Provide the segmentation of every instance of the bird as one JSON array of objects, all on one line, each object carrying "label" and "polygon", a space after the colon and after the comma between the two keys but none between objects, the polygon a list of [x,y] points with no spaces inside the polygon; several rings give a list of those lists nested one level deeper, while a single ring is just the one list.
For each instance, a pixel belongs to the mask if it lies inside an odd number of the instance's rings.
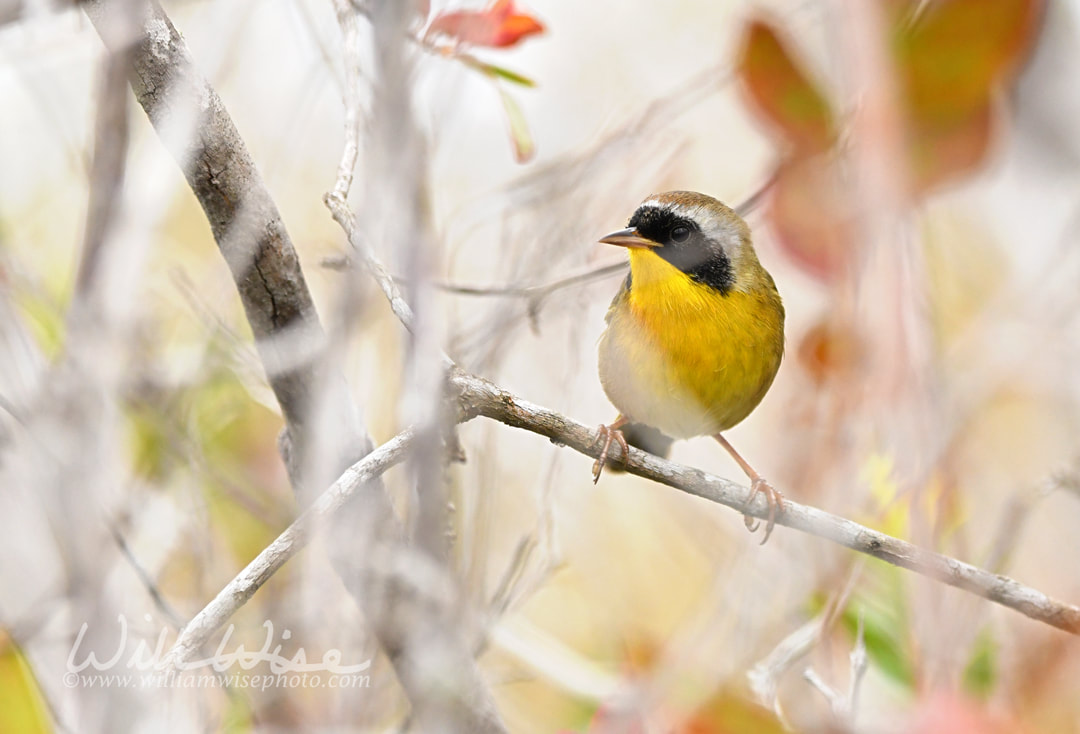
[{"label": "bird", "polygon": [[[630,271],[606,313],[606,327],[598,343],[598,369],[602,387],[619,414],[612,423],[600,426],[596,443],[603,445],[593,469],[593,483],[599,481],[614,441],[621,447],[623,460],[629,455],[625,431],[640,436],[643,426],[652,428],[653,445],[666,446],[656,432],[678,440],[709,435],[722,445],[752,482],[748,505],[760,492],[770,508],[762,543],[767,541],[784,498],[734,448],[722,434],[746,418],[757,407],[774,381],[783,357],[785,311],[776,283],[760,262],[752,243],[750,228],[737,212],[713,197],[694,191],[671,191],[648,196],[631,215],[627,227],[600,238],[598,242],[627,248]],[[746,515],[746,527],[753,532],[760,524]]]}]

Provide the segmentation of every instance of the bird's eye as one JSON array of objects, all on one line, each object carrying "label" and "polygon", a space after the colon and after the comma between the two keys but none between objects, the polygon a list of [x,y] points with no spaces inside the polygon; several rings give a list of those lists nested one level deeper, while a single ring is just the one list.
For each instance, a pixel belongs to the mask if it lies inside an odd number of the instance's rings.
[{"label": "bird's eye", "polygon": [[684,242],[690,237],[690,231],[688,227],[680,225],[672,229],[670,236],[674,242]]}]

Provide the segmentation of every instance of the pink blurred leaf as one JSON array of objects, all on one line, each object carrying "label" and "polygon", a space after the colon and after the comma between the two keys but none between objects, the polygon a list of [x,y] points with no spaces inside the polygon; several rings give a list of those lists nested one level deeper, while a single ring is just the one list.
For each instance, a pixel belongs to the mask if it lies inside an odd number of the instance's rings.
[{"label": "pink blurred leaf", "polygon": [[800,340],[797,350],[797,360],[807,373],[816,383],[821,384],[831,377],[844,378],[853,375],[858,366],[864,362],[866,354],[865,346],[858,334],[850,325],[837,323],[827,318],[821,320],[809,329]]},{"label": "pink blurred leaf", "polygon": [[956,694],[944,693],[936,693],[921,702],[908,731],[912,734],[1022,734],[1025,730],[1015,721],[975,702]]},{"label": "pink blurred leaf", "polygon": [[854,215],[847,186],[836,160],[827,154],[788,159],[780,164],[766,204],[770,224],[786,256],[805,272],[823,281],[830,281],[842,275],[855,254]]}]

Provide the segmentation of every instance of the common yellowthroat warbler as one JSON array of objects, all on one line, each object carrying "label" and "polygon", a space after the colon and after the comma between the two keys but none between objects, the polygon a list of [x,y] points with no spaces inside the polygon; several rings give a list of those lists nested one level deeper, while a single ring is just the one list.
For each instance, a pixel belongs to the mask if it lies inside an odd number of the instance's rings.
[{"label": "common yellowthroat warbler", "polygon": [[[774,381],[784,350],[784,308],[774,281],[760,263],[752,245],[749,227],[735,211],[717,200],[700,193],[677,191],[653,195],[644,201],[629,220],[628,227],[601,238],[600,242],[629,248],[630,273],[608,310],[606,329],[599,342],[599,374],[605,392],[620,414],[613,423],[599,427],[604,447],[593,469],[594,482],[599,479],[614,440],[627,456],[627,442],[621,428],[644,423],[675,439],[711,435],[727,450],[751,480],[750,500],[763,492],[770,508],[763,544],[770,534],[783,497],[737,453],[720,433],[743,421],[758,404]],[[758,525],[747,516],[747,527],[754,531]]]}]

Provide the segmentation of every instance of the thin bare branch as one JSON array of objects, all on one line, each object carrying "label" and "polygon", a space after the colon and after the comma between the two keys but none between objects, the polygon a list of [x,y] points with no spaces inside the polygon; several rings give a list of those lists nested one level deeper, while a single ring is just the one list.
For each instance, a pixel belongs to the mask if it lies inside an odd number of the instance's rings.
[{"label": "thin bare branch", "polygon": [[[87,0],[83,7],[111,51],[133,46],[129,76],[135,95],[183,171],[208,220],[215,239],[233,275],[267,375],[287,423],[281,450],[301,500],[308,491],[300,480],[315,466],[319,472],[357,459],[372,449],[342,372],[336,367],[295,251],[274,202],[220,98],[198,72],[185,43],[158,3],[139,4],[140,15],[131,38],[116,39],[114,30],[121,0]],[[452,731],[504,732],[462,630],[453,625],[448,602],[432,603],[432,584],[416,584],[404,562],[415,556],[403,541],[400,525],[375,473],[361,503],[355,501],[334,514],[334,532],[364,536],[368,547],[386,554],[386,559],[330,549],[335,570],[366,612],[367,619],[391,662],[419,722],[453,722]],[[177,656],[191,655],[201,638],[247,598],[290,552],[295,540],[269,548],[270,556],[285,555],[267,566],[248,568],[237,586],[228,588],[185,628]],[[334,426],[330,450],[317,440],[323,423]],[[431,671],[453,669],[452,680]],[[367,525],[358,534],[357,521]]]},{"label": "thin bare branch", "polygon": [[[544,284],[531,285],[478,286],[441,281],[432,281],[429,285],[438,290],[457,295],[491,297],[521,297],[531,299],[541,299],[561,289],[626,272],[628,267],[624,261],[594,267]],[[773,183],[775,178],[770,178],[734,209],[744,217],[759,206]],[[322,267],[337,271],[347,270],[352,264],[347,256],[325,257],[321,262]],[[392,276],[380,265],[376,277],[385,294],[393,291],[380,280],[387,277],[391,282],[407,284],[407,281],[397,276]],[[361,252],[365,257],[364,263],[366,267],[372,268],[366,259],[366,252]],[[353,229],[342,224],[347,234]],[[337,193],[336,189],[326,196],[333,197]],[[328,200],[326,205],[335,211]]]},{"label": "thin bare branch", "polygon": [[124,557],[150,596],[156,608],[162,613],[173,627],[180,629],[184,624],[182,618],[165,598],[157,584],[150,574],[137,559],[124,536],[117,525],[113,524],[110,528],[114,541]]},{"label": "thin bare branch", "polygon": [[[617,262],[591,268],[544,284],[534,285],[477,286],[461,284],[445,281],[433,280],[430,284],[434,289],[457,295],[478,296],[500,296],[533,298],[545,296],[552,292],[577,284],[599,279],[608,276],[626,272],[628,265],[624,262]],[[321,267],[335,271],[345,271],[352,267],[352,262],[349,257],[342,255],[324,257],[320,263]],[[408,286],[408,280],[396,275],[391,278],[398,283]]]},{"label": "thin bare branch", "polygon": [[[1080,608],[1053,599],[1008,577],[995,575],[958,560],[913,545],[829,513],[786,499],[776,524],[806,532],[979,596],[1073,634],[1080,634]],[[196,650],[272,576],[280,567],[310,540],[311,531],[317,520],[330,518],[358,488],[402,459],[414,436],[408,429],[355,464],[300,517],[233,580],[185,628],[167,658],[177,664],[190,660]],[[463,421],[482,416],[539,434],[586,455],[596,458],[600,444],[597,431],[560,414],[531,403],[481,378],[455,369],[448,382],[460,409],[457,419]],[[745,501],[751,492],[746,486],[630,448],[629,457],[613,456],[629,472],[765,520],[770,509],[762,497],[747,505]],[[858,641],[852,655],[851,697],[854,702],[866,663]],[[804,649],[803,635],[816,638],[819,626],[815,623],[799,634],[798,650]]]},{"label": "thin bare branch", "polygon": [[[116,29],[118,3],[114,0],[87,0],[82,6],[111,51],[132,48],[128,77],[137,99],[182,168],[187,181],[207,216],[214,237],[232,272],[271,384],[292,434],[308,425],[307,415],[323,364],[319,347],[326,341],[294,248],[276,206],[220,98],[199,73],[184,41],[157,3],[145,3],[135,37],[118,39]],[[279,354],[282,341],[272,338],[286,332],[303,336],[303,342],[316,346],[299,364],[294,356]],[[167,135],[176,118],[194,114],[191,135]],[[359,436],[355,440],[357,447],[365,443]],[[359,426],[348,426],[355,434]]]},{"label": "thin bare branch", "polygon": [[[1080,607],[1065,603],[1007,577],[991,573],[959,560],[928,550],[818,509],[786,499],[775,523],[808,533],[968,592],[1070,633],[1080,635]],[[484,379],[456,371],[450,378],[451,389],[458,396],[464,419],[480,415],[548,437],[554,442],[595,458],[602,446],[597,431],[560,414],[524,400]],[[612,459],[630,472],[761,519],[767,519],[769,507],[762,497],[747,505],[750,489],[736,483],[631,448],[627,458],[618,449]]]},{"label": "thin bare branch", "polygon": [[110,226],[121,199],[129,134],[128,121],[127,71],[130,52],[126,50],[107,54],[103,65],[95,127],[95,142],[90,174],[91,183],[82,253],[75,288],[80,300],[91,296],[93,283],[100,269],[102,254]]},{"label": "thin bare branch", "polygon": [[[1080,608],[1056,600],[1035,589],[936,552],[930,551],[820,510],[787,500],[775,523],[803,531],[964,590],[1071,633],[1080,635]],[[595,431],[562,415],[523,400],[488,381],[459,370],[444,356],[445,366],[451,369],[450,383],[460,402],[461,421],[479,415],[550,437],[552,441],[596,458],[602,443]],[[747,505],[748,488],[631,448],[629,457],[614,457],[623,461],[627,472],[642,476],[732,508],[761,519],[768,519],[768,508],[764,498]],[[412,316],[392,276],[361,243],[360,253],[401,321],[408,329]],[[353,242],[355,234],[351,213],[341,200],[328,195],[325,202]],[[756,206],[773,182],[769,181],[747,201],[750,207]]]},{"label": "thin bare branch", "polygon": [[391,274],[376,256],[361,236],[356,225],[355,217],[344,198],[335,190],[324,195],[323,200],[335,220],[341,227],[345,233],[353,252],[360,260],[364,268],[368,270],[386,297],[394,314],[409,332],[413,329],[414,317],[411,307],[405,299]]},{"label": "thin bare branch", "polygon": [[[358,89],[361,77],[358,43],[360,17],[364,12],[350,0],[334,0],[335,11],[342,31],[345,71],[345,140],[334,188],[323,196],[323,200],[333,218],[344,231],[352,252],[375,280],[387,299],[394,314],[411,333],[415,330],[415,314],[401,292],[394,278],[361,235],[354,214],[347,201],[352,184],[359,148],[360,103]],[[452,363],[447,356],[442,355],[444,367],[450,367]]]},{"label": "thin bare branch", "polygon": [[845,704],[843,697],[835,690],[812,668],[806,668],[803,672],[803,677],[810,685],[821,693],[828,703],[833,717],[839,720],[841,720]]},{"label": "thin bare branch", "polygon": [[782,722],[787,720],[777,696],[780,677],[811,651],[834,622],[840,611],[844,609],[861,573],[863,565],[861,561],[851,569],[841,589],[834,593],[820,613],[789,634],[764,658],[746,674],[751,690],[760,704],[773,711]]},{"label": "thin bare branch", "polygon": [[543,298],[558,290],[575,285],[588,282],[617,274],[625,274],[629,268],[627,262],[618,262],[597,267],[556,280],[546,284],[530,286],[497,286],[493,287],[473,286],[450,283],[438,283],[434,286],[443,291],[459,295],[482,296],[500,296],[523,297],[533,299]]},{"label": "thin bare branch", "polygon": [[359,151],[360,119],[360,108],[359,89],[361,78],[359,50],[361,23],[361,15],[355,4],[348,0],[333,0],[336,17],[341,28],[344,66],[343,100],[345,109],[345,141],[334,187],[327,196],[335,198],[343,202],[347,199],[351,188]]},{"label": "thin bare branch", "polygon": [[850,654],[850,676],[847,700],[847,713],[852,723],[857,712],[859,695],[862,683],[869,664],[868,652],[865,641],[864,618],[861,612],[858,621],[855,645]]},{"label": "thin bare branch", "polygon": [[313,529],[322,521],[330,517],[352,496],[369,482],[403,459],[413,439],[412,429],[406,429],[350,467],[309,508],[254,559],[199,612],[184,628],[166,658],[168,662],[180,666],[190,661],[202,646],[271,576],[310,541]]},{"label": "thin bare branch", "polygon": [[860,613],[854,646],[849,656],[850,664],[848,693],[844,696],[825,681],[813,668],[808,667],[803,672],[803,678],[814,688],[820,692],[830,705],[832,715],[841,731],[854,731],[854,722],[861,684],[868,667],[868,657],[864,634],[864,616]]}]

